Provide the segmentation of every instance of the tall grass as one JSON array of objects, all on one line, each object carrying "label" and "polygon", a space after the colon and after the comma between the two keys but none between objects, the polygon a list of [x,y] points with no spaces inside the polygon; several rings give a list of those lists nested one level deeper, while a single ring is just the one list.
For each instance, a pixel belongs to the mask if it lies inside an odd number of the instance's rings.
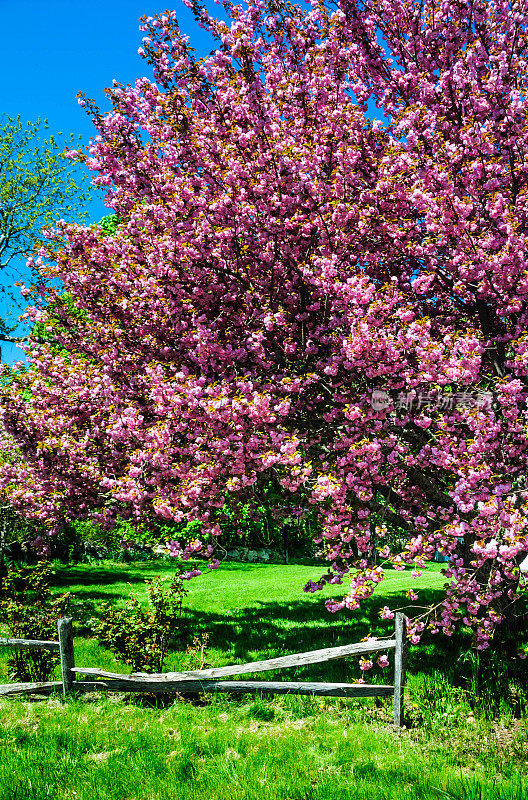
[{"label": "tall grass", "polygon": [[502,777],[498,786],[496,758],[485,765],[474,763],[471,778],[452,747],[422,746],[407,733],[394,733],[390,726],[366,725],[356,718],[351,704],[344,701],[321,703],[308,698],[282,698],[280,702],[257,697],[237,702],[217,697],[202,706],[179,702],[166,709],[143,708],[115,699],[85,699],[64,703],[53,699],[40,704],[21,701],[0,702],[0,800],[55,798],[86,800],[163,800],[167,798],[214,798],[218,800],[288,800],[310,798],[314,800],[432,798],[445,797],[499,800],[528,798],[518,771]]}]

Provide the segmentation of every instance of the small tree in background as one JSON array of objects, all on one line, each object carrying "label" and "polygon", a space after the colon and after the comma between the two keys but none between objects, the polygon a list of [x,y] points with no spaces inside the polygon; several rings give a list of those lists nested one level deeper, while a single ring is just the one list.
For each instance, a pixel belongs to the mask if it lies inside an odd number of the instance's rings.
[{"label": "small tree in background", "polygon": [[[329,609],[356,608],[384,577],[376,552],[400,569],[413,563],[415,576],[438,549],[450,557],[444,600],[410,626],[415,641],[426,625],[450,635],[459,623],[472,628],[478,648],[487,648],[497,624],[507,619],[523,587],[518,565],[527,550],[528,266],[528,110],[528,12],[521,4],[480,0],[438,4],[432,0],[344,0],[337,6],[315,0],[307,10],[290,3],[253,0],[245,7],[224,3],[229,22],[217,21],[196,4],[197,20],[216,37],[218,49],[205,59],[196,59],[172,12],[144,20],[144,54],[156,78],[108,89],[112,110],[104,115],[82,97],[100,132],[87,153],[70,153],[90,167],[118,218],[115,229],[61,225],[34,263],[41,280],[61,281],[73,304],[49,287],[27,316],[47,327],[54,338],[27,346],[31,369],[17,373],[3,391],[1,413],[4,429],[2,487],[15,508],[50,527],[89,514],[108,525],[118,514],[145,524],[154,518],[201,523],[203,537],[219,535],[226,496],[257,504],[260,490],[271,485],[298,508],[317,512],[316,539],[329,561],[329,573],[305,588],[311,592],[350,573],[351,590]],[[369,119],[367,102],[376,102],[385,121]],[[386,540],[403,539],[402,553],[394,555]]]},{"label": "small tree in background", "polygon": [[19,342],[22,337],[9,337],[16,327],[16,317],[21,311],[20,296],[16,297],[10,287],[21,276],[17,265],[43,241],[42,229],[52,227],[58,219],[81,221],[88,215],[85,209],[89,188],[85,173],[63,156],[65,145],[71,148],[74,142],[73,134],[63,143],[56,135],[45,136],[49,126],[46,121],[29,122],[23,123],[19,117],[14,118],[4,115],[3,124],[0,128],[0,271],[4,273],[2,292],[5,302],[10,306],[8,317],[0,320],[0,340]]}]

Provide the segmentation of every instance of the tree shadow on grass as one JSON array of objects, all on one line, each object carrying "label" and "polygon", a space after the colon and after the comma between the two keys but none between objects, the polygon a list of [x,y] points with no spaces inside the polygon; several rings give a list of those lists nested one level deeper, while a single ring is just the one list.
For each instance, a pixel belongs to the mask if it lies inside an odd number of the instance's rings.
[{"label": "tree shadow on grass", "polygon": [[80,567],[69,567],[63,570],[58,570],[53,577],[53,586],[57,588],[76,586],[98,586],[119,583],[129,584],[130,583],[140,583],[144,581],[144,575],[136,574],[127,570],[117,568],[113,569],[102,568],[88,571],[84,570]]},{"label": "tree shadow on grass", "polygon": [[[185,608],[173,652],[181,652],[191,645],[195,636],[210,632],[210,647],[228,654],[227,663],[251,661],[353,643],[369,635],[385,638],[393,636],[394,626],[392,620],[380,620],[380,610],[388,601],[392,608],[409,608],[409,602],[404,592],[393,591],[389,600],[386,592],[367,601],[356,611],[343,610],[334,615],[328,611],[321,595],[305,595],[298,601],[253,601],[249,607],[222,614]],[[170,573],[170,562],[154,562],[135,565],[106,564],[98,568],[93,565],[81,565],[59,568],[54,577],[54,585],[59,590],[74,586],[81,587],[78,596],[83,617],[97,615],[97,608],[102,601],[119,604],[130,596],[130,587],[140,588],[146,578],[162,573]],[[436,670],[456,647],[455,642],[436,636],[430,646],[410,647],[408,663],[410,671],[428,673]],[[286,677],[294,677],[346,681],[359,676],[358,656],[287,671]],[[233,562],[222,564],[223,571],[251,574],[260,570],[263,565]],[[443,590],[421,589],[420,602],[425,606],[439,602]],[[112,586],[113,590],[108,593],[101,591],[101,586]],[[117,594],[115,585],[122,583],[124,589]]]},{"label": "tree shadow on grass", "polygon": [[[58,589],[69,587],[110,586],[118,583],[129,584],[142,584],[147,579],[160,574],[167,576],[176,571],[176,565],[170,561],[155,561],[126,564],[112,563],[99,566],[92,564],[69,565],[57,567],[52,579],[53,586]],[[232,562],[222,564],[222,571],[241,573],[250,573],[258,570],[263,565]],[[107,596],[103,593],[83,591],[83,595],[96,598]],[[128,593],[120,593],[123,598],[128,597]],[[112,593],[115,598],[120,596]],[[273,565],[279,567],[282,565]]]},{"label": "tree shadow on grass", "polygon": [[[298,601],[254,601],[246,608],[238,608],[223,614],[186,608],[172,652],[174,662],[185,668],[185,656],[181,655],[197,635],[210,632],[210,650],[215,651],[216,665],[220,653],[222,663],[241,663],[357,642],[370,634],[381,638],[392,636],[394,628],[391,620],[380,620],[379,612],[387,602],[391,608],[401,608],[412,616],[416,614],[404,593],[396,588],[392,591],[385,591],[367,601],[356,611],[343,610],[335,614],[329,613],[320,594],[301,596]],[[450,638],[440,635],[423,634],[421,645],[409,647],[408,669],[411,674],[425,676],[440,673],[453,683],[476,688],[502,686],[506,692],[509,675],[523,685],[527,682],[523,662],[511,664],[515,659],[506,657],[499,647],[480,655],[472,651],[469,633],[460,632]],[[121,602],[148,577],[161,573],[170,574],[170,562],[154,562],[135,565],[105,564],[95,570],[93,565],[70,566],[57,571],[54,582],[58,590],[78,585],[79,619],[87,616],[88,606],[95,617],[99,601]],[[264,675],[284,679],[298,677],[302,679],[348,681],[360,677],[357,655],[331,662]],[[420,588],[420,605],[426,607],[438,603],[443,597],[443,589]],[[263,565],[229,562],[222,565],[222,570],[240,574],[258,572]],[[391,669],[369,675],[370,682],[392,682]],[[101,586],[113,586],[113,590],[107,594],[101,590]],[[123,584],[123,589],[116,593],[117,583]]]},{"label": "tree shadow on grass", "polygon": [[117,563],[98,567],[92,564],[69,565],[57,568],[52,580],[53,586],[57,588],[69,586],[106,586],[118,583],[131,584],[144,583],[145,578],[153,577],[161,573],[167,575],[171,573],[171,562],[160,561],[162,562],[143,562],[133,563],[129,565]]},{"label": "tree shadow on grass", "polygon": [[[182,625],[180,644],[184,647],[197,634],[211,632],[210,646],[225,653],[224,663],[242,663],[358,642],[369,635],[384,638],[393,636],[394,629],[392,620],[381,620],[379,613],[387,601],[387,593],[366,601],[359,610],[348,612],[344,610],[334,615],[327,611],[321,597],[285,603],[261,601],[249,608],[237,610],[230,616],[187,610]],[[408,646],[407,673],[424,680],[424,690],[439,692],[444,682],[466,689],[471,697],[485,697],[488,703],[497,703],[508,697],[512,704],[521,702],[516,696],[517,691],[528,692],[528,679],[524,662],[513,656],[501,642],[480,653],[473,648],[470,631],[462,629],[450,637],[425,631],[419,645]],[[328,662],[257,675],[261,679],[306,679],[341,682],[349,682],[362,676],[357,655]],[[438,604],[444,596],[443,589],[420,589],[420,604],[425,607]],[[411,616],[415,615],[404,592],[393,592],[389,600],[391,608],[400,608]],[[366,681],[372,683],[393,683],[392,668],[366,673]],[[518,645],[513,638],[514,651]],[[380,653],[373,653],[374,661]]]},{"label": "tree shadow on grass", "polygon": [[[394,623],[390,620],[381,620],[379,612],[388,600],[385,595],[378,599],[372,598],[356,611],[341,611],[334,615],[327,610],[321,598],[307,598],[303,601],[282,603],[261,601],[245,609],[239,609],[228,616],[189,609],[185,611],[176,648],[183,649],[192,642],[193,637],[206,632],[210,632],[210,647],[229,653],[228,663],[240,663],[358,642],[369,634],[379,638],[394,637]],[[357,655],[308,667],[298,667],[288,670],[287,677],[295,676],[323,680],[349,681],[360,676]],[[408,667],[412,673],[430,673],[440,668],[454,643],[444,637],[428,637],[429,645],[409,648]],[[442,590],[422,590],[420,596],[423,605],[438,603],[442,596]],[[391,606],[408,608],[409,602],[404,593],[391,595]],[[391,682],[392,678],[386,676],[383,672],[383,682]]]}]

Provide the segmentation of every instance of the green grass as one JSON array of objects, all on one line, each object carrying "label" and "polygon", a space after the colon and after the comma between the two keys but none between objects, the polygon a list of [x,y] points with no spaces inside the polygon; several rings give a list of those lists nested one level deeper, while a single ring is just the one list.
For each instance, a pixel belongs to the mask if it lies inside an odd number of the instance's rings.
[{"label": "green grass", "polygon": [[[0,800],[55,798],[62,800],[161,800],[166,798],[296,800],[447,798],[462,800],[528,800],[523,778],[528,770],[528,733],[520,683],[510,688],[520,699],[516,709],[505,695],[499,711],[469,689],[476,674],[474,657],[461,640],[429,638],[424,644],[410,649],[405,731],[392,729],[390,699],[345,700],[328,698],[249,696],[239,699],[219,695],[147,707],[148,698],[93,695],[63,702],[59,697],[45,700],[0,699]],[[416,585],[422,606],[439,600],[443,580],[439,565],[431,565],[417,585],[407,572],[388,571],[379,593],[359,611],[331,615],[324,607],[323,598],[345,592],[347,585],[330,587],[312,596],[302,593],[303,584],[319,575],[318,567],[239,564],[230,563],[191,582],[177,647],[168,657],[167,669],[194,665],[185,650],[195,635],[210,633],[209,664],[215,666],[358,641],[369,633],[384,637],[392,633],[392,622],[378,619],[381,605],[406,605],[405,590]],[[102,600],[124,601],[133,590],[144,597],[143,577],[170,573],[170,562],[124,565],[109,563],[57,568],[56,591],[72,591],[78,605],[79,619]],[[282,679],[352,680],[360,676],[357,657],[260,676]],[[76,664],[128,671],[99,645],[82,623],[77,624]],[[391,671],[367,674],[372,682],[392,682]],[[0,664],[0,681],[6,680],[5,658]]]},{"label": "green grass", "polygon": [[[166,709],[144,708],[125,703],[122,699],[86,698],[66,703],[53,699],[40,703],[15,700],[0,701],[0,800],[53,798],[85,800],[160,800],[167,798],[299,800],[310,797],[314,800],[439,798],[446,795],[461,798],[527,798],[518,767],[501,765],[492,740],[480,754],[453,744],[455,737],[446,729],[443,741],[433,742],[410,732],[395,733],[389,726],[360,718],[346,701],[316,702],[308,698],[282,698],[280,702],[255,698],[237,702],[215,697],[207,706],[179,702]],[[474,740],[464,736],[464,746],[475,746]]]}]

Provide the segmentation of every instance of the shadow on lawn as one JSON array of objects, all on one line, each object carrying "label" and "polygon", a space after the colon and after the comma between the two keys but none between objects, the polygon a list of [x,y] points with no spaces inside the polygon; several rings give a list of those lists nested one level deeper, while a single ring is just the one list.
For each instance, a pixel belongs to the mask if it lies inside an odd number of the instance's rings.
[{"label": "shadow on lawn", "polygon": [[[380,620],[379,611],[388,602],[392,608],[409,608],[409,602],[404,593],[393,592],[388,599],[386,592],[373,597],[357,611],[342,611],[333,615],[327,610],[322,595],[303,595],[297,602],[253,601],[251,606],[223,614],[185,608],[173,652],[183,652],[192,642],[194,637],[209,631],[211,649],[229,652],[228,663],[243,662],[358,642],[370,634],[381,638],[393,636],[394,626],[392,620]],[[104,593],[100,587],[123,583],[122,600],[130,595],[130,585],[141,586],[146,578],[160,573],[160,568],[167,575],[167,561],[122,565],[106,564],[97,569],[91,564],[58,568],[53,579],[56,589],[79,587],[80,612],[84,607],[84,616],[97,613],[98,600],[114,602],[119,599],[115,592]],[[442,662],[459,652],[455,641],[429,636],[430,647],[410,648],[408,665],[411,672],[430,673],[441,666]],[[295,675],[320,679],[347,681],[360,676],[357,656],[276,674],[284,678]],[[252,573],[262,568],[257,564],[228,562],[222,564],[222,571]],[[442,590],[420,589],[420,604],[424,606],[436,603],[442,598]]]},{"label": "shadow on lawn", "polygon": [[[69,567],[63,571],[59,569],[53,577],[53,585],[57,588],[77,586],[106,585],[118,583],[141,583],[144,579],[141,574],[134,575],[134,573],[130,571],[119,569],[109,569],[103,568],[96,570],[85,571],[82,567]],[[97,592],[95,596],[100,596]]]},{"label": "shadow on lawn", "polygon": [[[57,588],[77,586],[108,585],[119,583],[128,584],[144,583],[145,578],[152,577],[161,572],[168,573],[171,562],[154,562],[140,562],[128,565],[105,565],[95,569],[93,564],[80,564],[75,566],[67,565],[56,568],[53,578],[53,586]],[[94,593],[93,597],[100,597],[99,593]],[[129,596],[124,593],[123,597]]]},{"label": "shadow on lawn", "polygon": [[[224,613],[217,613],[185,607],[179,630],[169,658],[172,669],[189,668],[186,649],[197,635],[210,632],[209,644],[214,665],[247,662],[357,642],[371,634],[380,638],[392,637],[394,629],[392,620],[380,620],[379,612],[385,604],[415,614],[418,609],[410,610],[405,593],[396,590],[375,595],[357,611],[343,611],[333,614],[328,611],[320,594],[302,595],[296,601],[252,600],[251,605]],[[424,633],[420,646],[409,648],[408,669],[410,674],[435,681],[440,674],[442,679],[492,699],[510,696],[509,680],[513,679],[523,688],[527,682],[524,663],[515,659],[500,646],[480,654],[472,649],[468,632],[459,632],[451,638]],[[144,578],[171,571],[167,561],[126,565],[112,564],[70,566],[56,569],[54,584],[58,590],[71,589],[74,596],[72,614],[77,621],[78,635],[90,637],[89,617],[98,616],[101,600],[120,603],[144,583]],[[261,675],[262,678],[314,680],[345,682],[361,677],[358,656],[352,656],[345,659]],[[426,607],[442,600],[443,590],[420,588],[420,605]],[[222,570],[250,574],[261,570],[262,564],[223,563]],[[367,682],[392,682],[392,669],[368,673]],[[114,587],[108,594],[101,590],[103,586]],[[528,607],[523,617],[528,620]],[[285,568],[277,564],[278,571]]]},{"label": "shadow on lawn", "polygon": [[[52,585],[56,588],[78,586],[93,586],[110,585],[118,583],[129,584],[144,583],[145,578],[153,577],[161,572],[165,575],[170,574],[171,561],[164,561],[140,562],[123,565],[106,564],[98,568],[91,564],[66,565],[56,567]],[[238,573],[258,570],[263,565],[232,562],[222,563],[222,571],[232,571]],[[106,596],[96,592],[92,594],[83,591],[83,594],[95,597]],[[127,597],[129,593],[123,593],[123,598]]]},{"label": "shadow on lawn", "polygon": [[[419,609],[410,610],[405,593],[396,591],[382,592],[368,601],[357,611],[343,611],[333,614],[328,611],[320,594],[302,595],[296,601],[252,600],[251,605],[224,613],[216,613],[185,607],[179,630],[169,658],[172,669],[189,668],[186,650],[196,636],[208,632],[213,665],[241,663],[357,642],[371,634],[380,638],[392,637],[394,629],[392,620],[380,620],[379,611],[385,604],[414,615]],[[423,634],[421,645],[409,647],[408,668],[410,674],[435,681],[440,677],[456,686],[467,688],[471,693],[486,696],[492,701],[510,696],[510,678],[522,688],[527,686],[525,663],[516,659],[500,645],[480,654],[472,649],[469,633],[462,631],[449,638],[441,635]],[[86,621],[90,616],[97,616],[101,599],[119,604],[144,582],[145,577],[171,572],[168,562],[133,564],[76,565],[57,569],[53,585],[59,590],[70,588],[75,596],[72,614],[78,622],[80,636],[91,636]],[[261,678],[339,681],[348,682],[361,676],[358,656],[352,656],[322,664],[266,673]],[[420,607],[434,605],[442,599],[443,590],[420,588]],[[222,570],[250,574],[261,569],[262,565],[232,562],[222,564]],[[392,683],[392,669],[377,670],[367,676],[367,682]],[[108,594],[101,590],[102,586],[114,587]],[[524,607],[523,619],[528,619],[528,607]],[[514,639],[513,653],[519,645]],[[276,565],[279,571],[285,567]]]}]

